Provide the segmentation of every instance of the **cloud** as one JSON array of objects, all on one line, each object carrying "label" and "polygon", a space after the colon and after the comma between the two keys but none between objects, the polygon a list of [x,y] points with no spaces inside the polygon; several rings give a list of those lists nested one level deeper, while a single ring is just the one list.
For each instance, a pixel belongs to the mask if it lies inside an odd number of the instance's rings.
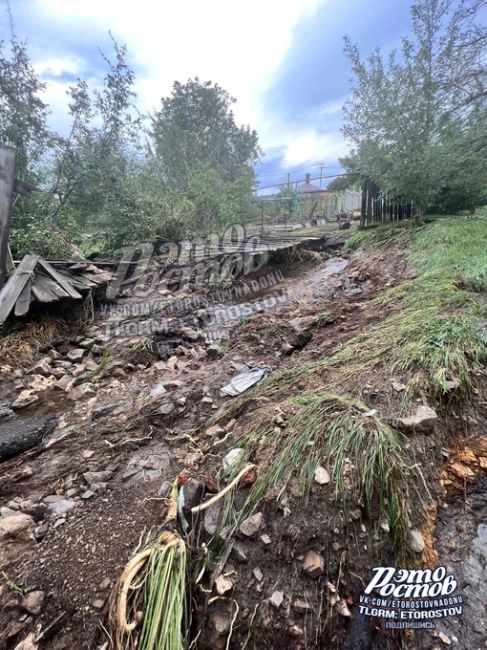
[{"label": "cloud", "polygon": [[342,136],[337,132],[321,133],[311,128],[307,130],[293,134],[288,138],[288,142],[285,147],[283,158],[283,166],[290,167],[296,166],[303,163],[330,162],[334,162],[347,153],[347,145]]}]

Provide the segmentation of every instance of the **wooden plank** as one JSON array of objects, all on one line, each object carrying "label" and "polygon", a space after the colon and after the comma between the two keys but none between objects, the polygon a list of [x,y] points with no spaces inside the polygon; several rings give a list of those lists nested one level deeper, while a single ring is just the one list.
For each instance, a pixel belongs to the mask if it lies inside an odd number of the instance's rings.
[{"label": "wooden plank", "polygon": [[35,255],[26,255],[0,292],[0,325],[5,322],[26,284],[30,278],[39,260],[39,256]]},{"label": "wooden plank", "polygon": [[30,278],[25,285],[15,305],[15,316],[24,316],[29,310],[31,301],[32,289],[32,282]]},{"label": "wooden plank", "polygon": [[52,294],[58,299],[64,300],[71,297],[60,285],[51,278],[43,273],[36,273],[33,282],[33,287],[40,287],[41,291],[44,291]]},{"label": "wooden plank", "polygon": [[7,275],[7,255],[11,221],[11,206],[15,177],[15,163],[16,153],[14,148],[2,145],[0,148],[0,289],[2,289],[5,283]]},{"label": "wooden plank", "polygon": [[75,290],[68,280],[64,277],[46,261],[41,258],[39,261],[40,266],[54,279],[71,298],[78,299],[82,298],[81,294]]},{"label": "wooden plank", "polygon": [[15,265],[14,263],[10,247],[8,244],[7,249],[6,270],[6,275],[9,276],[15,271]]}]

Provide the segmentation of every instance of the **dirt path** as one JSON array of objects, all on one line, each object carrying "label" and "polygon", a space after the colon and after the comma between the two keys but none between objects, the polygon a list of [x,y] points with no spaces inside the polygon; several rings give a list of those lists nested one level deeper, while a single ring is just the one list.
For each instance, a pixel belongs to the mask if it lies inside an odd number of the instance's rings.
[{"label": "dirt path", "polygon": [[[0,615],[0,648],[12,648],[31,631],[42,635],[37,647],[48,650],[105,648],[104,618],[109,590],[146,532],[163,521],[167,483],[184,470],[195,478],[188,486],[188,503],[216,490],[222,459],[254,417],[251,409],[222,427],[214,424],[232,398],[221,394],[219,389],[244,370],[266,365],[270,372],[323,358],[373,322],[381,322],[381,309],[363,309],[380,290],[401,281],[406,263],[398,251],[390,264],[371,273],[374,264],[357,256],[351,260],[333,252],[323,257],[276,264],[238,286],[233,294],[221,292],[213,303],[190,300],[170,312],[136,316],[138,303],[166,299],[165,289],[144,286],[109,309],[101,310],[96,321],[67,341],[44,351],[33,373],[25,365],[7,402],[12,403],[34,376],[67,384],[65,391],[52,383],[30,406],[17,410],[19,423],[56,414],[59,424],[39,445],[3,463],[0,478],[1,521],[16,518],[18,528],[5,535],[0,557],[8,581],[0,589],[3,606]],[[386,531],[373,528],[360,505],[334,502],[332,485],[316,483],[305,505],[291,491],[278,501],[267,499],[259,510],[259,524],[250,535],[239,534],[226,561],[225,574],[232,578],[232,595],[210,603],[206,591],[215,585],[207,581],[192,593],[194,628],[201,630],[197,648],[308,648],[396,648],[400,639],[356,618],[349,624],[351,613],[367,578],[366,568],[390,560]],[[472,546],[462,554],[465,576],[485,560],[484,503],[472,487],[473,510],[464,526]],[[458,528],[457,515],[438,528],[440,556]],[[301,568],[310,550],[320,556],[324,563],[316,580]],[[213,538],[216,528],[205,517],[194,547]],[[243,487],[235,494],[235,507],[243,503],[251,486]],[[14,585],[34,591],[24,596],[15,591]],[[485,630],[466,637],[480,642]],[[114,338],[114,322],[125,319]],[[478,607],[485,603],[485,594],[478,592]],[[276,426],[284,415],[276,409]]]}]

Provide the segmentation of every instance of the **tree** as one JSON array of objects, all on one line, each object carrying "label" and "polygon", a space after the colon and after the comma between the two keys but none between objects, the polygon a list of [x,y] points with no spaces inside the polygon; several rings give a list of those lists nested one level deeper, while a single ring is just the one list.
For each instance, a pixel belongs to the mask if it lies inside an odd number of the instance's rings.
[{"label": "tree", "polygon": [[[351,61],[354,80],[351,99],[346,103],[344,133],[355,147],[343,162],[346,167],[374,180],[385,193],[394,195],[401,200],[414,200],[419,218],[433,204],[448,182],[453,182],[458,166],[456,156],[474,132],[465,126],[475,111],[482,111],[485,106],[485,62],[480,64],[475,55],[479,47],[479,39],[485,44],[487,40],[487,31],[472,23],[484,0],[463,0],[457,10],[450,0],[419,0],[412,8],[412,34],[403,40],[400,58],[395,51],[385,60],[379,49],[363,62],[357,47],[346,38],[345,50]],[[476,141],[476,145],[470,148],[471,171],[476,173],[486,161],[485,142]],[[464,88],[464,100],[458,101],[457,85],[462,83],[462,64],[464,78],[470,80]]]},{"label": "tree", "polygon": [[152,137],[154,142],[156,155],[161,159],[167,180],[179,188],[186,188],[193,172],[199,165],[208,165],[224,181],[234,181],[242,172],[250,170],[259,157],[260,151],[256,132],[247,126],[237,127],[231,107],[235,101],[222,87],[211,82],[202,82],[197,77],[184,84],[175,81],[171,96],[163,98],[161,108],[152,118]]},{"label": "tree", "polygon": [[327,191],[332,192],[342,192],[351,187],[352,187],[357,180],[356,176],[352,174],[338,176],[330,181],[327,187]]}]

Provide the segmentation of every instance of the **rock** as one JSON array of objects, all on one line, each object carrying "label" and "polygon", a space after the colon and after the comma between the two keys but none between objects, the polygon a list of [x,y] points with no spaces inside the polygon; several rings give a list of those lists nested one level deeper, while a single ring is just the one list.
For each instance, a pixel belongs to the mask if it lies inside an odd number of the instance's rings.
[{"label": "rock", "polygon": [[76,401],[80,400],[86,397],[94,397],[97,393],[95,388],[93,384],[87,382],[73,388],[69,389],[69,399]]},{"label": "rock", "polygon": [[206,349],[206,353],[209,358],[211,359],[215,359],[219,356],[220,350],[220,349],[219,345],[213,344]]},{"label": "rock", "polygon": [[84,357],[87,353],[87,350],[82,348],[74,348],[69,351],[66,356],[71,362],[76,363],[82,361]]},{"label": "rock", "polygon": [[233,582],[229,578],[224,576],[225,575],[221,575],[215,580],[215,585],[218,595],[222,596],[233,589]]},{"label": "rock", "polygon": [[225,634],[229,631],[231,623],[231,616],[226,616],[220,613],[214,613],[211,618],[212,624],[215,630],[219,636]]},{"label": "rock", "polygon": [[297,638],[304,636],[304,630],[299,626],[295,624],[296,625],[292,625],[289,629],[290,634],[294,637]]},{"label": "rock", "polygon": [[171,403],[166,403],[162,405],[157,409],[158,413],[166,416],[171,414],[175,409],[175,405]]},{"label": "rock", "polygon": [[218,425],[213,425],[215,426],[210,427],[205,431],[205,435],[211,437],[224,435],[225,431],[222,427]]},{"label": "rock", "polygon": [[318,466],[315,471],[314,475],[314,479],[317,484],[323,485],[328,484],[330,481],[330,476],[328,472],[324,467]]},{"label": "rock", "polygon": [[258,512],[251,516],[242,523],[239,529],[241,533],[247,537],[252,537],[256,535],[259,531],[262,526],[263,522],[263,516],[261,512]]},{"label": "rock", "polygon": [[252,571],[253,574],[257,581],[260,582],[262,581],[264,576],[262,571],[259,567],[255,567]]},{"label": "rock", "polygon": [[405,390],[406,389],[406,385],[401,382],[400,382],[396,380],[392,381],[392,386],[393,390],[397,392],[401,392]]},{"label": "rock", "polygon": [[36,633],[32,632],[23,640],[15,646],[14,650],[38,650],[39,646],[35,641],[36,637]]},{"label": "rock", "polygon": [[310,549],[306,554],[303,563],[303,569],[307,575],[312,578],[316,578],[323,574],[324,570],[324,559],[322,555]]},{"label": "rock", "polygon": [[261,541],[267,546],[271,544],[273,542],[268,534],[265,534],[260,537]]},{"label": "rock", "polygon": [[105,347],[101,345],[97,344],[94,344],[91,348],[91,352],[95,355],[99,355],[97,356],[103,355],[105,351]]},{"label": "rock", "polygon": [[20,607],[26,611],[36,616],[41,613],[45,595],[43,591],[34,591],[27,594],[20,603]]},{"label": "rock", "polygon": [[92,605],[95,609],[102,610],[105,604],[105,600],[100,598],[98,599],[96,599],[92,604]]},{"label": "rock", "polygon": [[152,400],[156,400],[167,392],[165,387],[163,383],[161,382],[160,382],[153,387],[150,393],[150,397]]},{"label": "rock", "polygon": [[427,405],[420,405],[412,416],[404,418],[400,418],[398,422],[401,427],[406,430],[414,430],[418,429],[425,430],[432,427],[430,426],[436,421],[438,417],[435,411]]},{"label": "rock", "polygon": [[111,582],[110,578],[106,577],[100,584],[98,588],[99,591],[104,591],[108,590],[111,586],[112,583]]},{"label": "rock", "polygon": [[389,533],[390,531],[390,526],[388,521],[386,520],[382,520],[380,524],[380,527],[384,532]]},{"label": "rock", "polygon": [[200,337],[201,336],[200,332],[188,327],[184,327],[180,329],[180,331],[181,335],[185,338],[192,341],[197,341]]},{"label": "rock", "polygon": [[351,618],[352,616],[345,599],[339,599],[336,604],[335,607],[336,611],[342,616],[347,618]]},{"label": "rock", "polygon": [[172,486],[171,482],[166,480],[162,484],[158,491],[158,495],[164,498],[167,498],[171,492]]},{"label": "rock", "polygon": [[183,388],[185,386],[185,382],[181,380],[173,379],[169,379],[164,382],[164,386],[167,390]]},{"label": "rock", "polygon": [[204,486],[200,482],[193,478],[190,478],[183,486],[181,489],[182,496],[184,501],[184,508],[189,510],[194,507],[200,504],[202,500],[204,491]]},{"label": "rock", "polygon": [[281,591],[274,591],[271,596],[269,600],[270,604],[277,609],[279,609],[283,601],[284,597],[284,593]]},{"label": "rock", "polygon": [[60,380],[55,383],[55,387],[60,389],[61,390],[68,391],[72,384],[74,380],[74,378],[70,375],[65,374]]},{"label": "rock", "polygon": [[223,458],[223,469],[226,470],[239,460],[243,450],[242,448],[234,448],[229,451]]},{"label": "rock", "polygon": [[425,547],[425,543],[421,532],[415,529],[411,529],[409,532],[409,543],[410,549],[414,552],[419,554],[423,552]]},{"label": "rock", "polygon": [[81,498],[84,500],[87,500],[95,496],[95,492],[94,492],[91,490],[87,490],[81,494]]},{"label": "rock", "polygon": [[54,502],[49,503],[47,507],[47,511],[51,514],[57,517],[61,517],[66,515],[66,514],[74,509],[76,505],[75,501],[68,499],[61,499],[61,500]]},{"label": "rock", "polygon": [[438,634],[438,638],[446,645],[450,646],[452,643],[451,639],[444,633],[440,631]]},{"label": "rock", "polygon": [[87,472],[83,473],[83,477],[87,484],[98,483],[102,483],[107,481],[111,478],[112,472],[105,470],[106,471],[92,472]]},{"label": "rock", "polygon": [[213,536],[217,532],[220,521],[220,517],[223,505],[223,500],[220,500],[206,510],[204,514],[204,519],[203,523],[205,531],[208,535]]},{"label": "rock", "polygon": [[0,507],[0,518],[12,516],[16,515],[18,513],[18,509],[14,509],[10,507],[8,507],[2,506],[4,507]]},{"label": "rock", "polygon": [[20,409],[25,408],[38,401],[39,397],[33,390],[23,390],[12,404],[12,408],[16,409]]},{"label": "rock", "polygon": [[301,599],[297,599],[293,604],[294,609],[299,612],[306,612],[310,610],[311,606],[308,602]]},{"label": "rock", "polygon": [[2,517],[0,520],[0,539],[16,538],[31,539],[34,525],[34,521],[31,516],[23,513],[17,513],[7,517]]},{"label": "rock", "polygon": [[50,388],[55,384],[55,379],[52,377],[45,377],[39,374],[33,374],[28,383],[28,388],[35,392],[41,392]]},{"label": "rock", "polygon": [[90,350],[93,346],[95,344],[95,340],[93,339],[88,338],[83,340],[79,343],[80,347]]},{"label": "rock", "polygon": [[39,374],[47,377],[52,373],[52,369],[50,365],[51,359],[47,358],[42,359],[33,366],[28,372],[28,374]]}]

